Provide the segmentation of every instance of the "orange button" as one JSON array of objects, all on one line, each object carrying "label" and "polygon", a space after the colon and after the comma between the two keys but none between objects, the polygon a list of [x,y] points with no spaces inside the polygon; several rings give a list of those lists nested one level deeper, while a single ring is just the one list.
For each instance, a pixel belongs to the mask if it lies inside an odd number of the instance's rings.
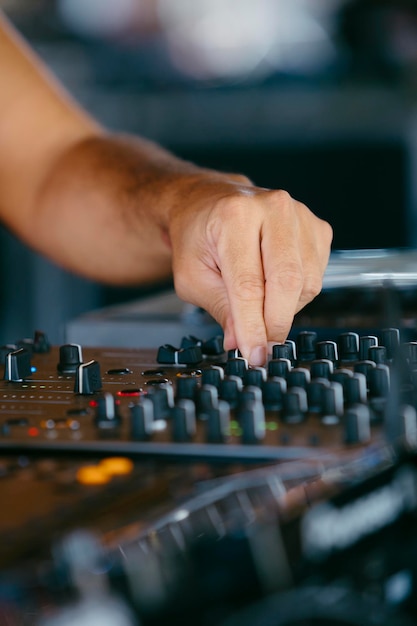
[{"label": "orange button", "polygon": [[121,475],[126,475],[132,472],[134,465],[132,461],[128,458],[124,457],[111,457],[103,459],[98,466],[110,476]]},{"label": "orange button", "polygon": [[111,476],[102,468],[98,465],[87,465],[80,468],[77,472],[76,477],[78,482],[85,485],[100,485],[108,483],[111,479]]}]

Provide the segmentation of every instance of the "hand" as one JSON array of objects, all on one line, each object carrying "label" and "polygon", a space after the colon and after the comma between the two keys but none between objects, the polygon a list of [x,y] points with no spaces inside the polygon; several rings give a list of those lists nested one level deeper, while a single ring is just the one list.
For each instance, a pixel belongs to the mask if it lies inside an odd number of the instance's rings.
[{"label": "hand", "polygon": [[198,199],[192,194],[186,206],[179,207],[172,215],[170,231],[175,287],[179,297],[203,308],[224,327],[224,349],[238,348],[251,365],[263,365],[266,361],[268,344],[282,342],[286,339],[292,324],[294,315],[321,291],[323,275],[329,259],[332,231],[330,225],[317,217],[303,204],[295,200],[285,191],[273,191],[240,184],[233,179],[226,193],[222,182],[218,195],[211,200],[206,188]]}]

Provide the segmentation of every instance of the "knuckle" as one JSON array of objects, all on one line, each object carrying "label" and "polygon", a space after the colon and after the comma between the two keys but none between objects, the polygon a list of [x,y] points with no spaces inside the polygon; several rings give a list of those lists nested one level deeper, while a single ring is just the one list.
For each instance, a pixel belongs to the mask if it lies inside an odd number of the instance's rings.
[{"label": "knuckle", "polygon": [[304,280],[303,272],[299,264],[295,263],[288,263],[284,266],[280,267],[278,271],[268,277],[268,281],[285,293],[285,292],[293,294],[301,292],[303,286]]},{"label": "knuckle", "polygon": [[223,197],[217,200],[213,208],[213,216],[223,221],[230,220],[232,223],[240,219],[244,219],[246,214],[246,210],[249,204],[246,196],[242,194],[235,194]]},{"label": "knuckle", "polygon": [[254,273],[253,274],[245,272],[245,273],[236,277],[233,282],[233,289],[236,298],[243,301],[263,299],[265,286],[263,277],[258,274]]},{"label": "knuckle", "polygon": [[321,292],[322,286],[322,279],[317,275],[313,275],[315,276],[310,276],[306,278],[304,284],[302,292],[302,299],[309,302],[315,298]]},{"label": "knuckle", "polygon": [[232,181],[244,186],[252,186],[252,182],[251,181],[247,176],[240,173],[233,173],[228,175],[229,177]]},{"label": "knuckle", "polygon": [[322,228],[324,232],[323,236],[327,241],[329,248],[331,244],[333,239],[333,229],[331,225],[327,222],[323,220],[322,221]]},{"label": "knuckle", "polygon": [[245,213],[243,209],[245,203],[240,197],[232,196],[228,196],[219,199],[213,204],[207,225],[207,233],[210,240],[218,241],[226,236],[231,232],[236,232],[240,231],[245,222]]},{"label": "knuckle", "polygon": [[292,197],[289,192],[283,189],[277,189],[275,190],[271,190],[269,193],[272,199],[278,203],[284,205],[292,205],[294,201]]},{"label": "knuckle", "polygon": [[189,295],[189,288],[190,282],[187,278],[186,274],[185,274],[180,271],[176,271],[173,276],[174,284],[174,288],[177,294],[180,299],[187,300]]}]

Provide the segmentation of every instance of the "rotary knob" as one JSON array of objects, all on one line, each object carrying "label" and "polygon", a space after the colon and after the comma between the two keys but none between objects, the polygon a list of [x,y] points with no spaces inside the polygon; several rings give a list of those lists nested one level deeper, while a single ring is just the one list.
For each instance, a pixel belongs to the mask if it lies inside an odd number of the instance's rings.
[{"label": "rotary knob", "polygon": [[32,374],[31,363],[31,353],[24,348],[22,348],[9,352],[6,356],[5,363],[4,380],[12,382],[20,382]]},{"label": "rotary knob", "polygon": [[106,392],[97,398],[95,418],[94,420],[97,427],[101,430],[111,430],[116,428],[120,425],[121,419],[119,412],[118,404],[114,397],[111,393]]},{"label": "rotary knob", "polygon": [[82,353],[82,347],[78,344],[65,344],[60,347],[59,352],[59,362],[57,366],[58,371],[63,374],[75,374],[78,367],[82,364],[83,360]]},{"label": "rotary knob", "polygon": [[174,442],[190,442],[196,431],[196,424],[195,405],[193,401],[188,399],[182,399],[177,402],[171,410],[172,426],[172,437]]},{"label": "rotary knob", "polygon": [[153,430],[154,410],[152,401],[149,398],[143,397],[137,403],[130,406],[130,435],[133,440],[142,441],[146,441],[150,439]]},{"label": "rotary knob", "polygon": [[82,395],[89,395],[93,394],[101,389],[102,385],[100,366],[98,362],[94,360],[79,365],[76,372],[74,388],[74,393]]}]

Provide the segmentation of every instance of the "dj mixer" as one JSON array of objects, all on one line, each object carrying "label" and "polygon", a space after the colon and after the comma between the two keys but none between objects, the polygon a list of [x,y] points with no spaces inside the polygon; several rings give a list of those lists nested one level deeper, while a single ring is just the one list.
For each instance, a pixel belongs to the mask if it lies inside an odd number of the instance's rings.
[{"label": "dj mixer", "polygon": [[[380,328],[376,333],[296,330],[284,344],[276,344],[264,367],[251,367],[238,351],[223,352],[222,338],[183,337],[179,346],[163,345],[155,349],[87,347],[72,343],[51,347],[45,333],[2,347],[3,377],[0,387],[0,528],[3,539],[0,550],[0,624],[52,626],[95,624],[102,610],[117,617],[108,624],[165,624],[169,620],[210,626],[222,623],[250,603],[310,581],[339,580],[310,511],[333,502],[350,512],[347,502],[365,506],[373,494],[391,493],[391,484],[400,486],[405,502],[395,501],[392,516],[385,521],[382,504],[380,526],[373,519],[371,531],[415,515],[417,499],[414,453],[417,447],[417,342],[411,329]],[[377,580],[385,585],[400,567],[390,565]],[[327,510],[320,514],[324,529],[333,527]],[[340,552],[362,539],[359,530]],[[290,615],[275,624],[294,624]],[[252,621],[242,614],[242,623],[273,623]],[[305,528],[313,528],[305,540]]]},{"label": "dj mixer", "polygon": [[[233,460],[257,462],[336,458],[352,454],[394,434],[414,444],[417,436],[415,412],[417,369],[417,342],[400,342],[399,330],[382,329],[380,336],[361,336],[353,332],[341,333],[336,340],[317,341],[317,333],[303,330],[295,338],[275,347],[266,367],[251,367],[237,352],[223,353],[221,337],[204,341],[186,336],[179,348],[164,344],[158,350],[87,348],[72,343],[46,349],[44,338],[24,347],[8,345],[0,394],[1,425],[0,450],[23,454],[81,455],[88,454],[179,459],[227,461]],[[393,372],[403,370],[406,363],[408,368],[398,401],[397,416],[391,420],[390,392]]]}]

